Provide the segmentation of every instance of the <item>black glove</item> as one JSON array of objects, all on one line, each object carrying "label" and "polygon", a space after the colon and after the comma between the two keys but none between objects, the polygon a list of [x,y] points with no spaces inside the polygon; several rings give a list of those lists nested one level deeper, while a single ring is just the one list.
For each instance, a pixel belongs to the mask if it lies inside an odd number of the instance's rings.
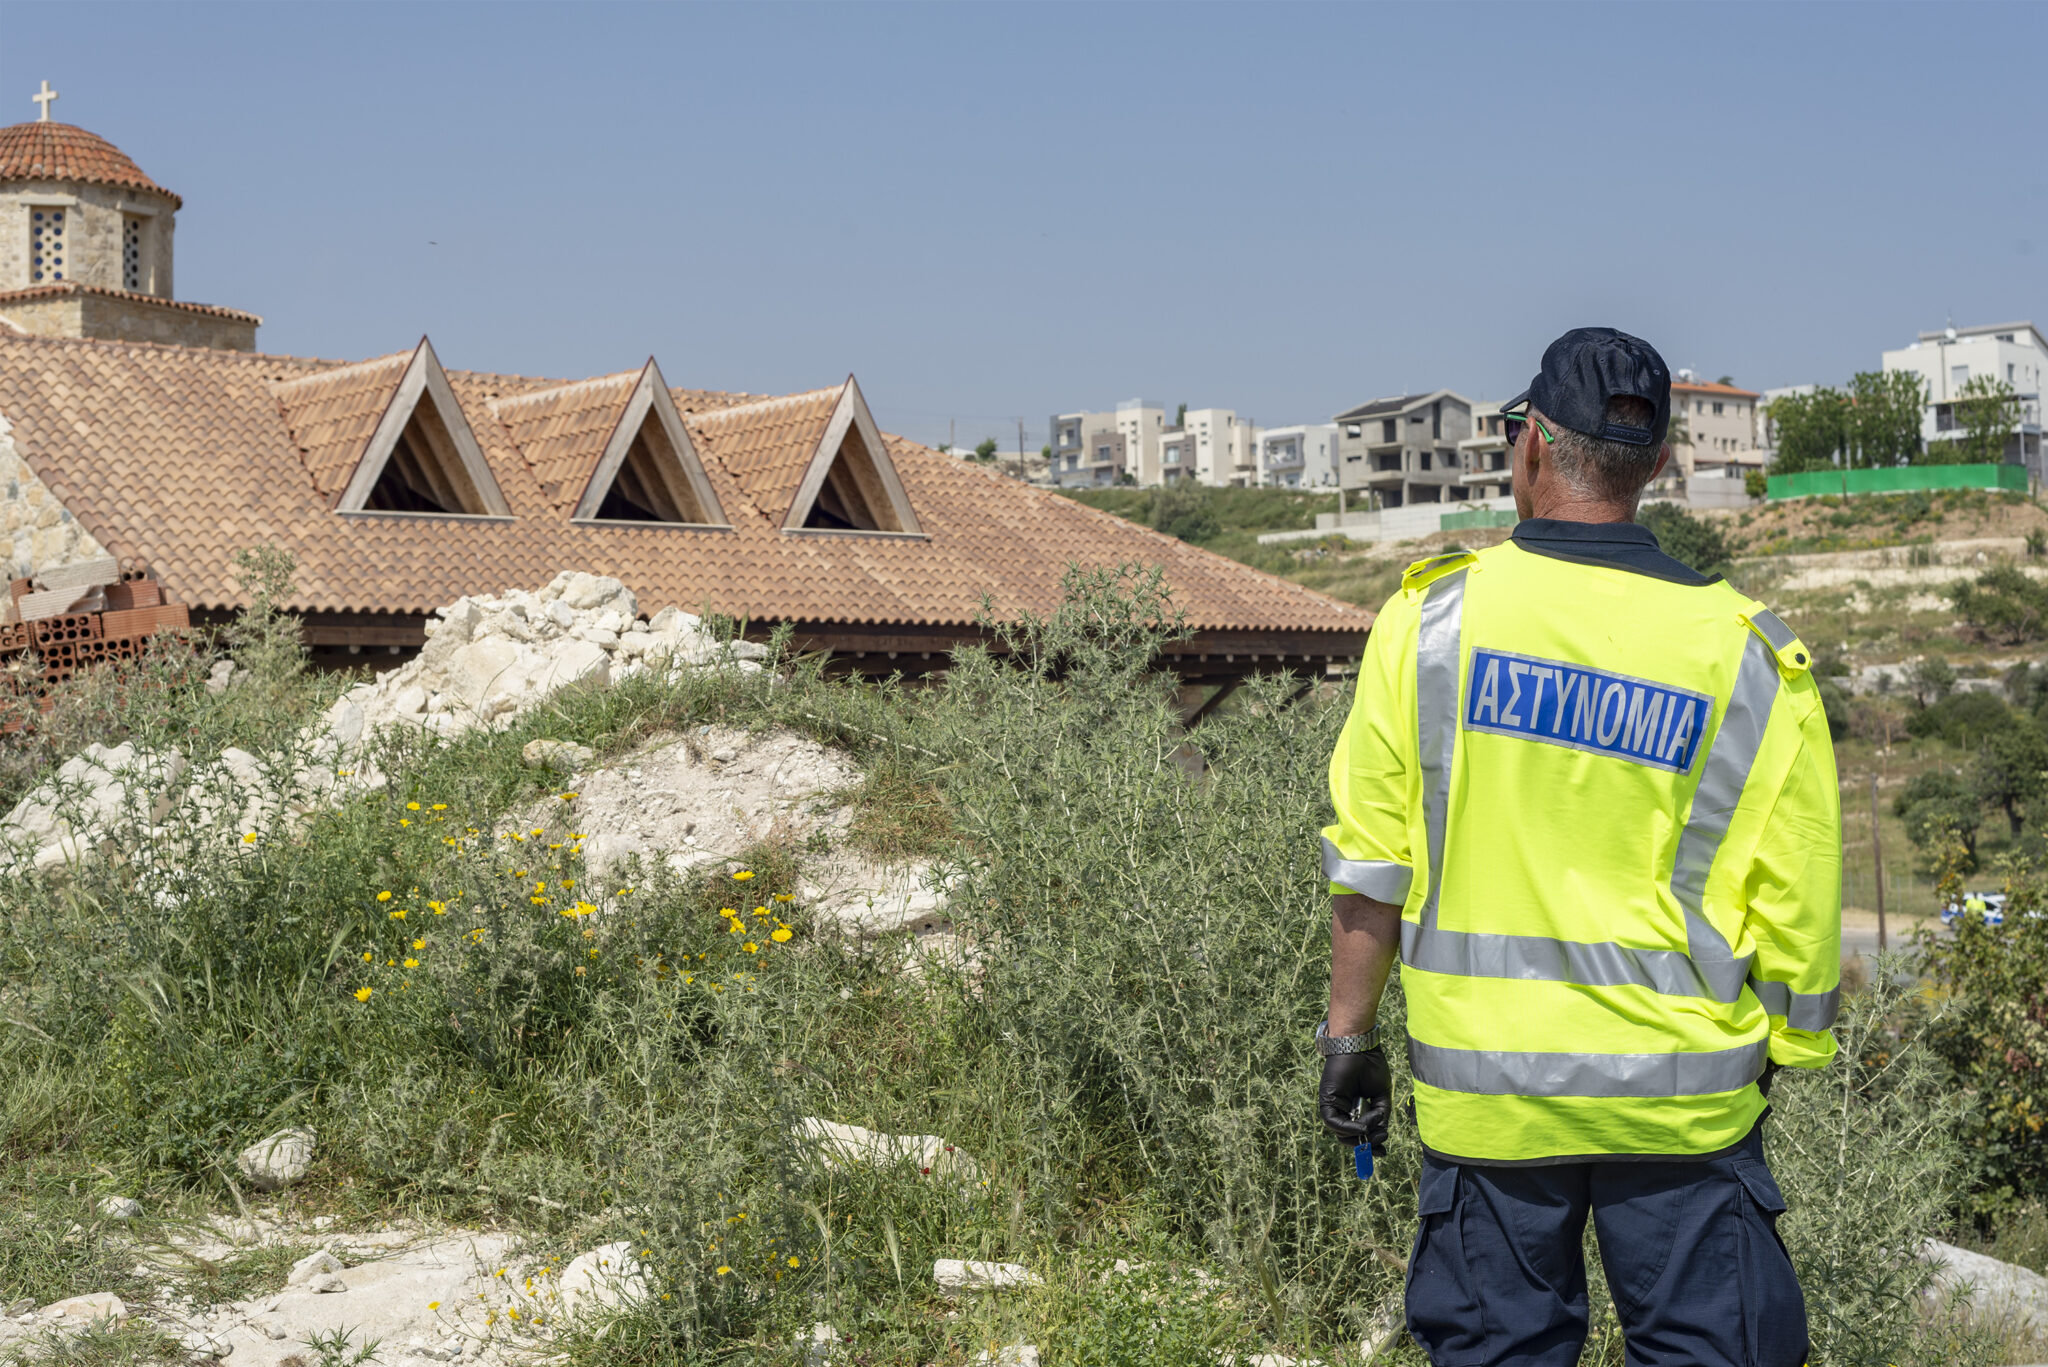
[{"label": "black glove", "polygon": [[1767,1060],[1762,1074],[1756,1083],[1761,1095],[1768,1098],[1774,1078],[1780,1066],[1773,1061]]},{"label": "black glove", "polygon": [[1351,1145],[1369,1141],[1375,1154],[1384,1154],[1391,1108],[1392,1086],[1390,1067],[1380,1046],[1362,1052],[1325,1056],[1318,1092],[1318,1108],[1324,1126],[1337,1138]]}]

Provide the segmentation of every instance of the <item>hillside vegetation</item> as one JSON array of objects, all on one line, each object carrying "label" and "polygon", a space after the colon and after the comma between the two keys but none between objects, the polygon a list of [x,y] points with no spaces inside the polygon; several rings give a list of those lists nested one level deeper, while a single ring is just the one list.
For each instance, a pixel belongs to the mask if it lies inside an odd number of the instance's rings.
[{"label": "hillside vegetation", "polygon": [[[0,1136],[0,1296],[114,1290],[140,1299],[165,1279],[203,1298],[275,1287],[285,1263],[245,1259],[153,1272],[134,1253],[153,1226],[118,1233],[95,1213],[100,1196],[133,1196],[171,1225],[236,1213],[365,1229],[393,1219],[510,1232],[537,1264],[613,1239],[643,1258],[652,1294],[614,1320],[499,1327],[587,1363],[789,1362],[824,1322],[853,1362],[964,1365],[1005,1344],[1032,1342],[1055,1364],[1202,1364],[1263,1351],[1355,1363],[1366,1340],[1391,1364],[1421,1361],[1389,1327],[1397,1313],[1420,1153],[1403,1124],[1370,1184],[1314,1121],[1312,1032],[1327,984],[1327,903],[1312,836],[1325,820],[1324,768],[1349,697],[1263,682],[1189,734],[1149,659],[1178,628],[1168,586],[1133,569],[1070,576],[1064,610],[1006,631],[1009,660],[969,650],[938,685],[907,691],[824,677],[816,662],[772,655],[766,669],[652,670],[599,691],[564,693],[498,731],[392,733],[364,758],[383,786],[226,842],[132,843],[118,856],[15,877],[0,937]],[[1846,1003],[1839,1064],[1778,1079],[1772,1145],[1792,1210],[1781,1228],[1808,1285],[1819,1364],[1993,1363],[2000,1348],[1914,1306],[1926,1266],[1894,1255],[1961,1223],[1994,1155],[1970,1162],[1971,1108],[1957,1069],[2003,1077],[2003,1053],[1957,1051],[1968,1000],[1923,1011],[1900,995],[1888,969]],[[572,793],[521,760],[536,739],[588,745],[600,766],[707,726],[799,734],[841,749],[863,770],[844,833],[777,836],[678,872],[659,858],[596,878]],[[258,670],[222,695],[171,652],[60,701],[56,735],[82,707],[105,742],[199,753],[231,736],[290,748],[321,690],[260,621],[242,637]],[[907,965],[910,935],[852,940],[814,910],[805,877],[843,845],[866,857],[934,859],[965,952]],[[286,1123],[318,1132],[317,1160],[302,1186],[266,1197],[235,1181],[234,1152]],[[944,1162],[820,1162],[810,1118],[944,1140]],[[1019,1263],[1037,1280],[1005,1292],[949,1297],[933,1269],[945,1257]],[[137,1327],[91,1340],[89,1361],[136,1361],[155,1341]],[[1598,1288],[1591,1363],[1622,1362],[1611,1306]],[[36,780],[61,756],[22,751]]]}]

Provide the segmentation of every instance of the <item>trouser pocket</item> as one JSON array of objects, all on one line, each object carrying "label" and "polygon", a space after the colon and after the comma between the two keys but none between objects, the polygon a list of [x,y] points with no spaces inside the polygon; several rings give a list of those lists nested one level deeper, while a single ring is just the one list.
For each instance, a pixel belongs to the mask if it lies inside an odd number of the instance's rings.
[{"label": "trouser pocket", "polygon": [[1484,1363],[1485,1341],[1474,1276],[1464,1248],[1458,1204],[1459,1166],[1426,1158],[1418,1190],[1419,1227],[1407,1274],[1406,1295],[1407,1328],[1436,1367],[1456,1367]]},{"label": "trouser pocket", "polygon": [[1743,1189],[1738,1227],[1739,1281],[1741,1286],[1746,1338],[1752,1367],[1801,1367],[1808,1355],[1808,1324],[1802,1295],[1790,1257],[1776,1227],[1787,1206],[1772,1175],[1761,1161],[1744,1157],[1736,1160],[1733,1170]]}]

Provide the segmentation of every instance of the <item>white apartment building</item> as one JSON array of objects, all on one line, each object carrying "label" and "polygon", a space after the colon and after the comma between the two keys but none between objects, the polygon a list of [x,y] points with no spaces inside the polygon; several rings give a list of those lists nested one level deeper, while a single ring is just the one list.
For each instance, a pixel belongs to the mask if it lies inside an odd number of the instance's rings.
[{"label": "white apartment building", "polygon": [[1192,461],[1195,479],[1215,487],[1247,487],[1258,483],[1258,456],[1255,430],[1248,419],[1241,419],[1232,409],[1188,409],[1182,421],[1181,432],[1187,457]]},{"label": "white apartment building", "polygon": [[1462,471],[1461,479],[1468,498],[1489,498],[1503,496],[1511,492],[1508,453],[1500,401],[1472,401],[1472,435],[1457,442]]},{"label": "white apartment building", "polygon": [[1973,377],[1989,377],[2006,382],[2021,399],[2020,419],[2007,441],[2005,462],[2025,465],[2034,479],[2042,479],[2042,381],[2048,377],[2048,339],[2029,321],[1920,333],[1909,347],[1882,353],[1882,369],[1911,371],[1923,378],[1929,398],[1922,426],[1922,440],[1931,445],[1960,436],[1962,427],[1955,417],[1954,398]]},{"label": "white apartment building", "polygon": [[1050,477],[1058,487],[1100,487],[1123,482],[1126,475],[1141,486],[1161,483],[1161,438],[1165,430],[1163,404],[1142,398],[1121,401],[1113,413],[1080,412],[1054,415],[1050,420]]},{"label": "white apartment building", "polygon": [[1337,484],[1337,424],[1323,422],[1253,430],[1258,454],[1258,482],[1261,486],[1295,488],[1334,488]]},{"label": "white apartment building", "polygon": [[1682,415],[1688,440],[1671,443],[1681,479],[1728,477],[1738,478],[1765,465],[1765,456],[1756,446],[1756,408],[1761,395],[1731,385],[1698,381],[1685,371],[1671,385],[1673,428]]}]

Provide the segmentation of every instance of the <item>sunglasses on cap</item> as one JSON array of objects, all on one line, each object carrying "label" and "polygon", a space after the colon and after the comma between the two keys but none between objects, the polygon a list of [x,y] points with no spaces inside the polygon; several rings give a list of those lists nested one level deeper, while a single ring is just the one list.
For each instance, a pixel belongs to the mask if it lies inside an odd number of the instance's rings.
[{"label": "sunglasses on cap", "polygon": [[1503,435],[1510,450],[1517,446],[1525,426],[1533,422],[1547,443],[1555,444],[1555,438],[1548,428],[1525,412],[1517,414],[1503,414]]}]

